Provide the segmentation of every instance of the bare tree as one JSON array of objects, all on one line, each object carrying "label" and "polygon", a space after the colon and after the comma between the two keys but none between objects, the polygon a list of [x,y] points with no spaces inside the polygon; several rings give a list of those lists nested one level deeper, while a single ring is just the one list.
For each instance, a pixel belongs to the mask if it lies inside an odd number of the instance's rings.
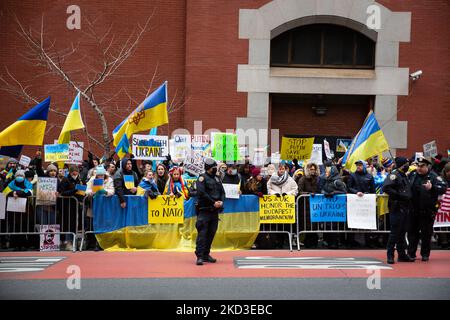
[{"label": "bare tree", "polygon": [[[99,141],[85,128],[84,132],[88,138],[102,148],[108,157],[111,153],[111,146],[112,138],[111,129],[104,114],[109,113],[117,120],[117,124],[124,119],[123,106],[120,111],[117,103],[112,107],[113,101],[121,95],[128,97],[129,103],[125,109],[128,115],[137,107],[142,100],[133,99],[125,87],[112,94],[102,93],[98,88],[111,78],[121,78],[134,77],[143,75],[121,75],[117,70],[133,55],[144,35],[150,28],[150,22],[154,13],[142,25],[138,24],[125,40],[120,41],[120,35],[112,33],[113,23],[102,33],[98,32],[94,21],[84,16],[83,33],[96,44],[98,51],[98,57],[95,61],[97,66],[89,65],[85,55],[80,54],[79,43],[61,50],[56,48],[56,40],[52,41],[45,39],[44,24],[44,16],[42,15],[40,30],[27,29],[14,14],[14,20],[17,26],[17,32],[27,46],[28,50],[20,55],[24,60],[42,71],[33,78],[26,81],[19,81],[5,66],[5,75],[0,75],[0,89],[13,95],[16,99],[28,103],[38,103],[38,99],[31,94],[32,83],[37,78],[50,75],[58,77],[63,85],[68,85],[76,92],[80,92],[81,97],[90,105],[97,116],[102,129],[102,137]],[[182,108],[186,102],[184,95],[176,92],[173,99],[168,103],[168,112],[172,113]],[[84,74],[79,70],[72,70],[64,63],[73,58],[77,53],[79,61],[88,65],[89,71]],[[156,66],[149,84],[143,88],[145,93],[142,98],[148,95],[159,81],[158,66]],[[61,116],[67,116],[56,106],[52,105],[51,111]],[[75,77],[84,79],[75,81]]]}]

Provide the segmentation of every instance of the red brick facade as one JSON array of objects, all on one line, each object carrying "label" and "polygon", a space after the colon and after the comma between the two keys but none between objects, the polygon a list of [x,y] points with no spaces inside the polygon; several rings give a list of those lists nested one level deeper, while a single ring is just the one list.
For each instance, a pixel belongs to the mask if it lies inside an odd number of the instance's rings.
[{"label": "red brick facade", "polygon": [[[195,120],[203,120],[203,129],[216,128],[223,130],[236,127],[236,118],[247,116],[247,93],[237,92],[237,65],[248,63],[248,41],[238,39],[239,21],[239,9],[256,9],[269,0],[247,0],[243,1],[227,0],[164,0],[146,1],[142,0],[99,2],[85,0],[77,2],[83,17],[98,18],[96,25],[100,31],[105,30],[113,23],[112,33],[116,34],[119,40],[124,40],[138,23],[143,24],[148,16],[154,11],[151,28],[144,36],[135,53],[118,71],[119,76],[104,83],[95,93],[98,97],[111,97],[125,87],[130,95],[138,103],[142,101],[156,66],[158,71],[154,87],[166,79],[169,83],[169,100],[176,96],[186,98],[184,108],[170,114],[170,128],[164,127],[159,132],[163,134],[176,128],[192,129]],[[448,110],[450,103],[450,27],[450,8],[447,0],[385,0],[378,1],[393,11],[407,11],[412,13],[411,42],[400,44],[399,66],[409,68],[411,72],[421,69],[423,73],[421,80],[412,83],[409,97],[400,97],[398,101],[398,120],[408,121],[408,149],[398,150],[398,154],[410,155],[415,151],[421,151],[423,143],[436,140],[440,153],[450,146],[450,118]],[[16,14],[23,24],[39,30],[43,12],[48,39],[56,39],[56,47],[63,48],[80,42],[80,46],[73,59],[62,63],[72,71],[81,70],[72,77],[83,87],[86,82],[87,71],[93,66],[101,68],[97,60],[99,53],[93,40],[86,35],[87,25],[82,21],[81,30],[67,30],[66,25],[66,8],[73,3],[69,1],[41,1],[40,6],[34,1],[17,1],[7,0],[0,3],[0,75],[6,75],[4,66],[20,80],[29,80],[33,85],[29,92],[41,100],[48,95],[52,95],[52,105],[67,112],[76,93],[56,76],[45,76],[32,79],[43,70],[25,64],[18,54],[26,49],[16,31],[12,15]],[[14,121],[31,106],[14,100],[8,92],[0,91],[1,120],[0,131]],[[319,127],[338,128],[344,126],[352,131],[357,131],[361,123],[349,123],[349,119],[361,120],[361,113],[352,109],[344,112],[343,118],[333,112],[321,119],[322,123],[314,128],[313,134],[332,134],[332,132],[318,132]],[[122,92],[105,106],[110,132],[129,113],[124,110],[130,103],[126,93]],[[89,133],[100,139],[102,130],[91,107],[83,100],[82,109]],[[45,143],[51,143],[59,134],[64,118],[51,112]],[[286,127],[298,117],[307,115],[292,116],[290,107],[284,107],[281,113],[272,114],[271,123]],[[100,155],[99,147],[90,140],[90,148]],[[73,136],[79,140],[88,141],[80,131]],[[288,133],[296,133],[291,129],[284,129]]]}]

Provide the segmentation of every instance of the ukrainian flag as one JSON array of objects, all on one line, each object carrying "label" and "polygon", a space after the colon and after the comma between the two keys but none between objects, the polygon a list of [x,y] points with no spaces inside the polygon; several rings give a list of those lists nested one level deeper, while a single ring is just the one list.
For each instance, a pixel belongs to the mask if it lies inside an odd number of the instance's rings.
[{"label": "ukrainian flag", "polygon": [[80,108],[80,91],[75,98],[66,119],[62,130],[58,139],[58,144],[66,144],[70,143],[70,131],[85,128],[84,124],[82,120]]},{"label": "ukrainian flag", "polygon": [[364,122],[363,126],[353,140],[345,154],[342,163],[345,164],[345,168],[351,169],[353,172],[356,168],[355,162],[360,159],[368,159],[390,149],[388,143],[374,115],[373,111],[370,111]]},{"label": "ukrainian flag", "polygon": [[116,154],[118,155],[120,159],[123,159],[126,155],[127,153],[131,153],[129,142],[129,140],[126,134],[124,134],[121,139],[115,150]]},{"label": "ukrainian flag", "polygon": [[167,82],[162,85],[149,96],[124,120],[113,130],[114,146],[118,146],[125,133],[130,138],[132,134],[147,130],[168,123],[167,104]]},{"label": "ukrainian flag", "polygon": [[0,133],[0,146],[34,145],[42,145],[43,143],[50,104],[50,97],[49,97],[34,107],[12,124],[1,132]]}]

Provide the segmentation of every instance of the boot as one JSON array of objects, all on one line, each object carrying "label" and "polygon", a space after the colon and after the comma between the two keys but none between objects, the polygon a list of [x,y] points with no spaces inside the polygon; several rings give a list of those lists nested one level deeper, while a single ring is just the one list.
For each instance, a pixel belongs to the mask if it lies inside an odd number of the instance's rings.
[{"label": "boot", "polygon": [[393,264],[395,263],[394,258],[394,254],[390,253],[388,253],[387,256],[387,263],[389,264]]},{"label": "boot", "polygon": [[216,263],[217,259],[213,258],[212,256],[208,255],[207,257],[203,259],[205,261],[203,262]]},{"label": "boot", "polygon": [[415,260],[416,259],[412,258],[406,254],[404,252],[403,254],[399,254],[398,258],[398,262],[414,262]]},{"label": "boot", "polygon": [[203,259],[200,257],[198,257],[196,263],[196,265],[203,265],[204,263]]}]

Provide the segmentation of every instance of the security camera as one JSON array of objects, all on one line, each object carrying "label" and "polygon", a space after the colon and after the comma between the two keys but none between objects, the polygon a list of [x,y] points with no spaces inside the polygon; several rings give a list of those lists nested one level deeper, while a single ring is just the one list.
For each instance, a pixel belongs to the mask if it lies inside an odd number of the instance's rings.
[{"label": "security camera", "polygon": [[419,70],[415,72],[410,74],[411,79],[414,81],[420,78],[420,77],[423,73],[423,71],[421,70]]}]

